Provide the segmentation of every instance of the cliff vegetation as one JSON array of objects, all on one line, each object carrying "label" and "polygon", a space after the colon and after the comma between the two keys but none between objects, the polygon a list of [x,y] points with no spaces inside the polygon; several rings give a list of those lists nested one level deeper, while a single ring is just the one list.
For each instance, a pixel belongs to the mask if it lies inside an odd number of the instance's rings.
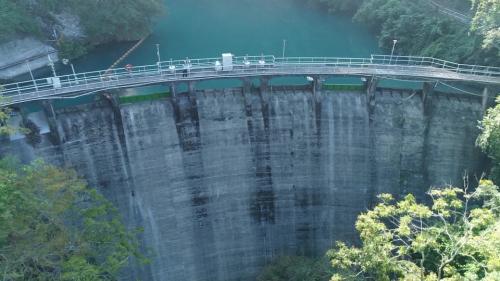
[{"label": "cliff vegetation", "polygon": [[[395,51],[396,54],[405,55],[425,56],[436,57],[462,63],[489,65],[496,66],[500,64],[500,1],[492,0],[449,0],[433,1],[421,0],[417,1],[407,0],[309,0],[328,7],[329,11],[333,13],[347,13],[353,15],[353,20],[370,26],[378,35],[380,47],[390,52],[393,45],[393,40],[398,40]],[[431,3],[436,3],[471,16],[471,23],[464,23],[442,13]]]},{"label": "cliff vegetation", "polygon": [[125,41],[138,39],[149,32],[152,19],[156,16],[161,15],[164,11],[163,0],[110,0],[106,1],[94,0],[83,1],[73,0],[62,1],[52,0],[0,0],[0,43],[24,36],[35,36],[44,41],[48,40],[56,44],[63,53],[63,57],[74,57],[84,54],[88,48],[100,44],[113,41]]},{"label": "cliff vegetation", "polygon": [[[90,188],[71,170],[61,169],[37,160],[29,165],[22,165],[12,158],[2,158],[0,162],[0,276],[1,280],[79,280],[83,281],[106,280],[117,280],[120,269],[127,265],[130,258],[134,257],[140,261],[148,262],[139,252],[135,234],[126,229],[116,208],[94,189]],[[5,108],[0,108],[0,137],[13,133],[14,129],[8,126],[9,111]]]},{"label": "cliff vegetation", "polygon": [[9,159],[1,159],[0,164],[0,245],[0,279],[5,280],[116,280],[120,269],[127,264],[132,255],[141,258],[137,251],[138,246],[133,235],[127,231],[120,219],[116,209],[94,189],[90,188],[71,171],[59,169],[39,161],[24,167]]}]

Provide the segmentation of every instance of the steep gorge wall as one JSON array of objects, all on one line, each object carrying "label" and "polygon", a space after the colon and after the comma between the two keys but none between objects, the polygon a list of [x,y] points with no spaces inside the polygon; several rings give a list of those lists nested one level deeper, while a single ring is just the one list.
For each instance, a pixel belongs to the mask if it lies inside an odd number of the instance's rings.
[{"label": "steep gorge wall", "polygon": [[143,280],[252,280],[263,266],[277,256],[286,254],[321,255],[337,240],[355,240],[354,222],[357,214],[373,204],[376,193],[387,192],[398,194],[415,193],[421,198],[430,185],[459,183],[465,170],[477,173],[482,159],[473,144],[477,135],[477,121],[481,116],[481,101],[437,93],[424,109],[421,95],[405,91],[377,91],[374,108],[367,106],[366,93],[324,91],[314,96],[310,90],[303,88],[289,88],[264,92],[254,91],[244,94],[240,88],[221,91],[200,91],[171,98],[113,108],[104,102],[57,111],[57,124],[62,143],[54,146],[45,134],[41,144],[33,148],[21,140],[1,144],[0,153],[15,153],[25,160],[41,157],[54,164],[73,167],[117,205],[130,227],[144,226],[143,241],[154,253],[151,264],[141,269],[131,269],[128,281],[138,277]]}]

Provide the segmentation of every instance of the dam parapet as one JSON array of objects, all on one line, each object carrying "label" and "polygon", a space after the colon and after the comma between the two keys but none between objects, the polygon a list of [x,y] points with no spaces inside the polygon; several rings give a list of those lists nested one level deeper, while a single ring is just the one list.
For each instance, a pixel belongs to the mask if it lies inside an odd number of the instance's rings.
[{"label": "dam parapet", "polygon": [[477,123],[483,115],[483,98],[452,94],[390,89],[372,87],[371,91],[357,89],[337,90],[326,87],[292,86],[257,88],[249,87],[218,90],[197,90],[149,100],[120,99],[121,91],[111,92],[109,96],[88,104],[56,109],[47,104],[42,112],[21,114],[12,121],[30,120],[40,128],[38,143],[30,142],[20,134],[1,141],[0,155],[12,154],[27,162],[39,157],[53,164],[73,168],[93,186],[97,188],[119,208],[128,226],[145,228],[141,238],[146,248],[154,252],[151,264],[140,268],[131,265],[123,280],[253,280],[262,267],[281,255],[321,255],[338,240],[356,241],[354,223],[357,216],[375,203],[377,193],[389,192],[401,196],[411,192],[421,199],[431,185],[461,184],[464,171],[472,176],[481,174],[483,159],[474,143],[478,134]]}]

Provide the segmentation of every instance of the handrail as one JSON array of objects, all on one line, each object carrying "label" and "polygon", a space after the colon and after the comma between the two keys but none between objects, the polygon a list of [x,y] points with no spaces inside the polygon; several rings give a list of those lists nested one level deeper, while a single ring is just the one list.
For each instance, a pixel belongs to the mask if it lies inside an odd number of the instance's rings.
[{"label": "handrail", "polygon": [[477,81],[495,84],[500,84],[500,67],[496,67],[460,64],[430,57],[373,55],[368,58],[332,57],[291,57],[277,58],[273,56],[239,56],[233,57],[233,66],[231,70],[223,69],[222,58],[206,58],[163,61],[153,65],[146,65],[127,68],[117,68],[65,75],[25,81],[2,85],[0,95],[4,97],[1,105],[12,104],[51,96],[64,95],[86,91],[96,91],[118,87],[127,87],[162,82],[183,81],[195,79],[215,79],[219,78],[270,75],[330,74],[361,75],[375,75],[382,71],[387,75],[410,77],[428,77],[432,78],[471,81]]}]

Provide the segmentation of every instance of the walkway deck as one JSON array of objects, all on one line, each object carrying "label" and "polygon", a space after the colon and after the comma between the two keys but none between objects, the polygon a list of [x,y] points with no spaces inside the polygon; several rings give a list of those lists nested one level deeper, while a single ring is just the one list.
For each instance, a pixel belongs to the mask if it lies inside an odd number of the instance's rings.
[{"label": "walkway deck", "polygon": [[177,82],[232,78],[255,77],[267,76],[271,77],[280,76],[357,76],[362,77],[375,76],[437,81],[462,81],[481,84],[500,85],[500,67],[492,67],[458,64],[433,58],[423,57],[375,55],[369,58],[325,58],[311,57],[277,58],[273,56],[234,57],[232,69],[223,69],[221,64],[222,58],[216,58],[162,62],[156,65],[138,66],[129,70],[121,69],[104,70],[22,82],[5,85],[0,93],[3,97],[0,105],[5,106],[36,100],[48,99],[56,97],[98,92],[113,89],[138,87],[142,86]]}]

